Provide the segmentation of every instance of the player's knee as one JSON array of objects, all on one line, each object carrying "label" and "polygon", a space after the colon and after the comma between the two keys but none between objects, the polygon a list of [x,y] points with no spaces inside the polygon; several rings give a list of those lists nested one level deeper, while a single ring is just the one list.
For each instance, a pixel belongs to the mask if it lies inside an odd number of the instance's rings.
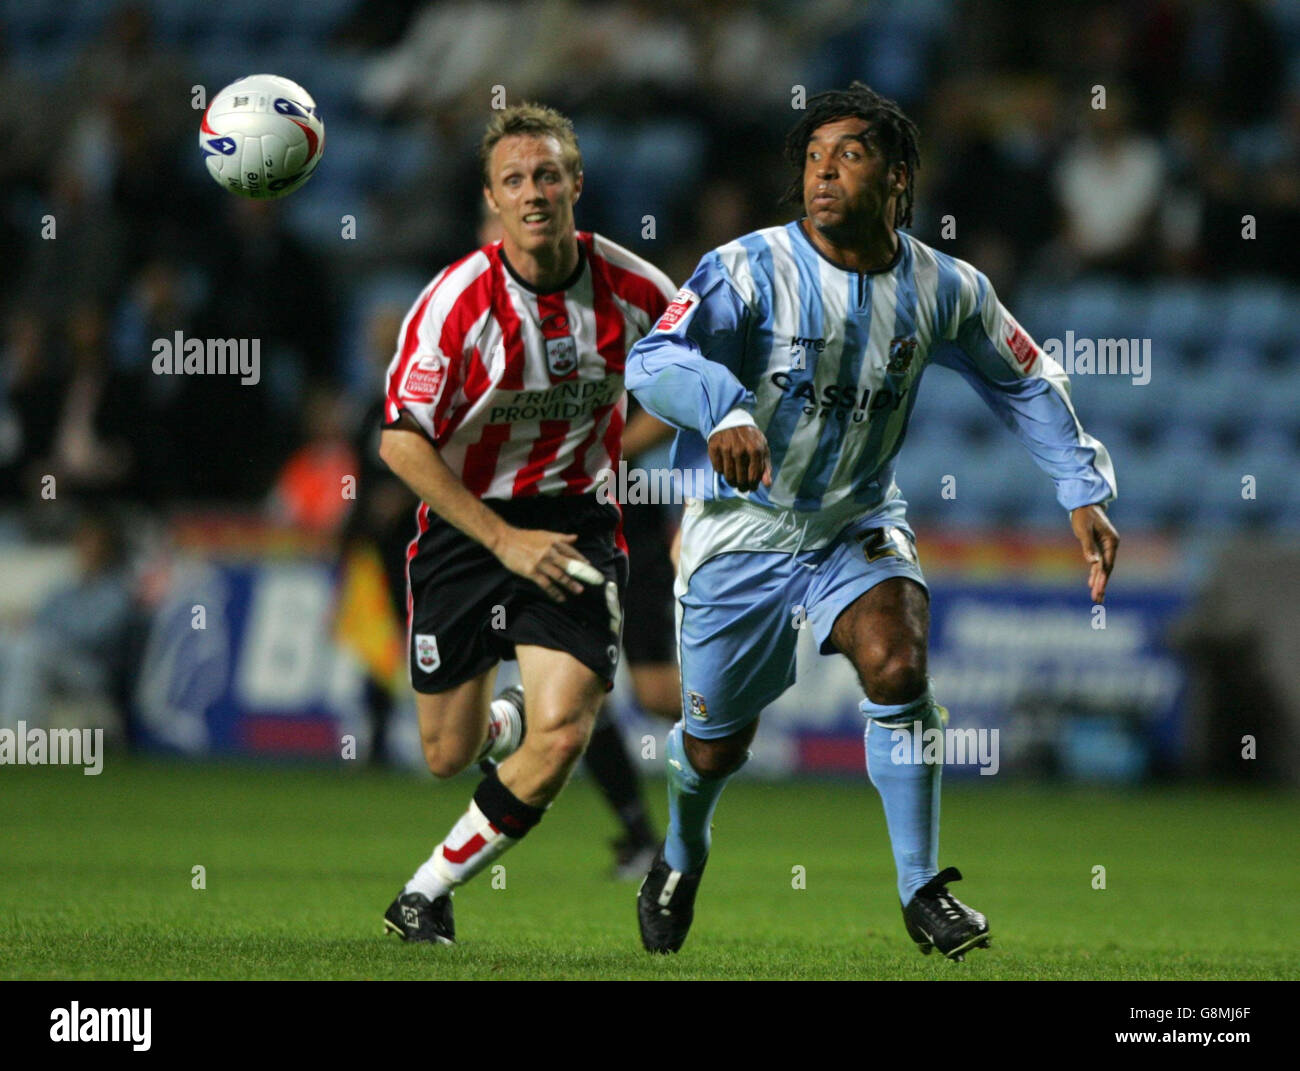
[{"label": "player's knee", "polygon": [[927,687],[926,662],[924,648],[912,645],[905,645],[892,650],[873,667],[868,679],[868,695],[875,702],[886,705],[896,705],[906,703],[918,697]]},{"label": "player's knee", "polygon": [[737,738],[726,738],[715,740],[703,740],[687,736],[686,741],[686,750],[689,761],[697,773],[705,777],[723,777],[735,772],[748,758],[748,741]]},{"label": "player's knee", "polygon": [[540,748],[542,758],[548,769],[558,772],[570,769],[576,764],[585,749],[589,735],[588,726],[578,722],[569,722],[539,733],[537,742]]},{"label": "player's knee", "polygon": [[421,742],[427,768],[436,778],[445,779],[457,775],[469,766],[473,756],[466,753],[464,749],[451,746],[443,739],[426,739]]}]

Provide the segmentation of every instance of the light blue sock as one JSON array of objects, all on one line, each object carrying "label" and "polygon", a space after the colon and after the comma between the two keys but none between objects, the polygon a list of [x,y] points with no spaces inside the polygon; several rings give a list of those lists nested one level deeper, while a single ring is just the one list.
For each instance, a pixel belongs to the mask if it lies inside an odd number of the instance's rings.
[{"label": "light blue sock", "polygon": [[703,867],[709,853],[711,841],[710,825],[719,797],[731,775],[720,777],[704,777],[695,770],[685,752],[682,723],[678,722],[668,734],[666,751],[669,811],[669,826],[665,840],[664,858],[673,869],[686,873],[696,873]]},{"label": "light blue sock", "polygon": [[[941,736],[936,761],[925,762],[926,729],[942,729],[944,720],[928,686],[921,698],[895,706],[883,706],[866,699],[859,705],[867,720],[865,742],[868,776],[882,798],[896,867],[898,893],[905,906],[918,889],[938,873],[938,847],[940,814],[940,794],[943,754]],[[913,741],[919,726],[920,735],[919,741]]]}]

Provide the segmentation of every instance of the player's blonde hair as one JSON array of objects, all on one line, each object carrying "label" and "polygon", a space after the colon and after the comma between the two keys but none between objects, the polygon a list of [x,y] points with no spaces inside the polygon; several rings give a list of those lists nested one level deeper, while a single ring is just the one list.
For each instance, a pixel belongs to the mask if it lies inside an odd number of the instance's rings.
[{"label": "player's blonde hair", "polygon": [[541,137],[551,136],[557,140],[561,147],[562,162],[573,178],[582,173],[583,162],[576,134],[571,120],[556,110],[540,104],[526,102],[494,113],[486,128],[480,144],[479,157],[483,184],[490,187],[489,163],[492,151],[498,142],[506,137],[518,135]]}]

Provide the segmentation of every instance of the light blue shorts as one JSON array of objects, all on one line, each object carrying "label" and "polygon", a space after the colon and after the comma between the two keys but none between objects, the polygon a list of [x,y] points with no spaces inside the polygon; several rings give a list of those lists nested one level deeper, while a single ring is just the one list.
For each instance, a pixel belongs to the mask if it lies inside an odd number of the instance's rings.
[{"label": "light blue shorts", "polygon": [[811,627],[822,654],[835,653],[829,637],[836,619],[853,601],[880,582],[895,577],[906,577],[925,587],[910,526],[895,515],[884,518],[878,514],[852,523],[827,547],[797,554],[747,551],[724,552],[707,560],[693,572],[680,599],[679,639],[685,730],[691,736],[709,740],[732,735],[750,723],[795,681],[798,627]]}]

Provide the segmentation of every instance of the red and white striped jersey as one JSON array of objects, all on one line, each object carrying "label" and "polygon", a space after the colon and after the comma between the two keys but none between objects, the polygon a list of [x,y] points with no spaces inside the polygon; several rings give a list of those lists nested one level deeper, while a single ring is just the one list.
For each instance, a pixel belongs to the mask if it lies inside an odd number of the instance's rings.
[{"label": "red and white striped jersey", "polygon": [[593,233],[578,232],[580,264],[561,290],[541,294],[519,279],[505,260],[499,240],[472,253],[441,271],[420,295],[402,325],[396,354],[388,367],[385,424],[394,425],[402,411],[409,413],[469,490],[480,498],[499,499],[592,492],[599,471],[618,466],[626,407],[623,373],[627,351],[654,326],[676,292],[665,274],[631,252]]}]

